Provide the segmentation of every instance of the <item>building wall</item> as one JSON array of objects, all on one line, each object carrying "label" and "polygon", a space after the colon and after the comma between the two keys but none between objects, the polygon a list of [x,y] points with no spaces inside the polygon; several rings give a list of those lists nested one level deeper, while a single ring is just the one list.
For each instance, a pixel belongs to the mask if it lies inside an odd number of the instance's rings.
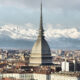
[{"label": "building wall", "polygon": [[2,80],[2,78],[13,78],[25,80],[32,80],[30,79],[37,80],[80,80],[80,78],[78,78],[74,76],[69,76],[65,75],[64,77],[64,75],[56,74],[47,75],[43,74],[21,74],[15,73],[11,73],[9,74],[0,74],[0,80]]},{"label": "building wall", "polygon": [[64,62],[66,61],[62,62],[62,66],[60,67],[62,67],[62,71],[69,71],[69,62]]},{"label": "building wall", "polygon": [[46,75],[44,74],[22,74],[10,73],[11,74],[8,73],[6,74],[0,74],[0,80],[2,80],[2,78],[13,78],[25,80],[31,80],[29,79],[38,80],[47,80],[46,77]]},{"label": "building wall", "polygon": [[1,78],[14,78],[19,79],[20,78],[20,74],[16,73],[8,73],[0,75],[3,77]]},{"label": "building wall", "polygon": [[51,80],[80,80],[80,78],[68,76],[67,75],[63,76],[65,75],[52,74],[51,76]]},{"label": "building wall", "polygon": [[[46,75],[44,74],[21,74],[21,79],[28,80],[32,79],[39,80],[46,80]],[[23,76],[23,77],[22,78],[22,76]]]}]

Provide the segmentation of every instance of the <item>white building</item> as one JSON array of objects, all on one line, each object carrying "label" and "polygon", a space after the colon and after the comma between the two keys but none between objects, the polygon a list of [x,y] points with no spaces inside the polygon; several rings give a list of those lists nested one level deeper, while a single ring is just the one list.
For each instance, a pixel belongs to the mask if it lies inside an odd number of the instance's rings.
[{"label": "white building", "polygon": [[25,74],[13,73],[3,73],[5,74],[0,74],[0,80],[2,80],[2,78],[12,78],[24,80],[80,80],[80,76],[78,77],[75,75],[71,73],[72,74],[68,73],[62,73],[64,74],[59,73],[49,74],[51,75],[42,74],[30,73],[31,74],[23,73]]},{"label": "white building", "polygon": [[65,62],[62,62],[61,69],[62,67],[62,71],[69,71],[69,62],[63,61]]},{"label": "white building", "polygon": [[47,80],[46,77],[46,75],[44,74],[29,74],[23,73],[25,74],[13,73],[6,73],[4,74],[0,74],[0,80],[3,78],[12,78],[24,80],[32,80],[30,79],[35,80]]},{"label": "white building", "polygon": [[63,74],[64,75],[60,74],[51,74],[51,80],[80,80],[80,77],[74,76],[75,75],[71,75],[67,74],[69,75]]}]

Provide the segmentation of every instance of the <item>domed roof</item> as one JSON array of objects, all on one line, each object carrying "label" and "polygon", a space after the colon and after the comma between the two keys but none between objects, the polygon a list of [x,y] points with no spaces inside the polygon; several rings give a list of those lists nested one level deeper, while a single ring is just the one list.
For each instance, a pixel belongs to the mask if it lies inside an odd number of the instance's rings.
[{"label": "domed roof", "polygon": [[50,50],[49,46],[45,39],[43,38],[39,39],[41,38],[38,38],[34,45],[32,49],[32,52],[30,53],[34,53],[35,55],[35,53],[40,54],[50,54],[51,53]]},{"label": "domed roof", "polygon": [[44,38],[44,31],[43,27],[42,14],[42,3],[41,5],[41,11],[40,24],[39,35],[37,40],[32,49],[32,52],[30,53],[35,53],[40,54],[38,53],[43,54],[48,54],[46,53],[50,54],[50,49],[48,44]]}]

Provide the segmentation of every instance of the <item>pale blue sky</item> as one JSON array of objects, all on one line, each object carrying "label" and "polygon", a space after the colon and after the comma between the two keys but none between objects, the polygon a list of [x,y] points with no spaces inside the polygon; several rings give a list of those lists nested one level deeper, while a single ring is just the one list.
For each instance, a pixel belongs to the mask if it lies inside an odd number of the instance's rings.
[{"label": "pale blue sky", "polygon": [[[59,46],[63,49],[65,48],[78,49],[80,44],[80,0],[42,0],[43,4],[43,19],[45,31],[45,33],[47,40],[51,45],[51,47],[55,48],[59,48]],[[33,37],[36,36],[36,30],[38,30],[40,21],[40,6],[41,0],[0,0],[0,39],[6,38],[6,39],[10,38],[14,40],[20,39],[20,40],[24,39],[29,40],[29,39],[33,40]],[[5,47],[5,46],[6,45],[2,46]],[[53,45],[55,44],[56,46]],[[74,46],[76,47],[73,47]]]},{"label": "pale blue sky", "polygon": [[[28,23],[39,24],[39,16],[40,4],[40,0],[0,0],[0,25],[9,24],[17,24],[22,25]],[[43,0],[43,16],[45,17],[43,17],[45,25],[46,23],[53,24],[61,24],[73,26],[78,27],[78,25],[80,25],[80,1],[78,0]]]}]

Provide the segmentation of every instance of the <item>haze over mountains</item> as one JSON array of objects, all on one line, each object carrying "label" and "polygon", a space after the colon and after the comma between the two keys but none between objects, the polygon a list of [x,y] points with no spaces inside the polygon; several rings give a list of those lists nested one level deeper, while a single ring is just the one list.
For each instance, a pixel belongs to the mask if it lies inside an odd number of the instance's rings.
[{"label": "haze over mountains", "polygon": [[[34,42],[37,38],[39,28],[40,18],[40,6],[41,0],[0,0],[0,48],[32,48]],[[53,49],[79,49],[80,47],[80,16],[80,0],[42,0],[43,2],[43,23],[45,30],[45,36],[52,50]]]},{"label": "haze over mountains", "polygon": [[[0,48],[18,48],[27,49],[25,48],[31,49],[33,45],[35,40],[37,39],[38,33],[38,29],[34,28],[32,24],[29,23],[27,24],[23,27],[16,25],[11,24],[9,25],[5,25],[0,27]],[[49,26],[48,24],[47,29],[45,29],[45,33],[43,34],[45,34],[45,38],[46,38],[52,50],[53,49],[79,49],[80,45],[80,31],[76,28],[60,29],[59,28],[57,29],[53,28],[50,24]],[[29,27],[26,27],[27,26]]]}]

